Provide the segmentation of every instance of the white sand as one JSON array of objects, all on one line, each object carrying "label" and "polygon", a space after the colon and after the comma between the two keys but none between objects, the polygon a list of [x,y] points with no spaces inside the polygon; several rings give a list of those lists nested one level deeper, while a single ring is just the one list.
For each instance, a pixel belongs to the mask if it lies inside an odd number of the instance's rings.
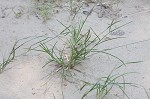
[{"label": "white sand", "polygon": [[[45,83],[49,79],[41,79],[53,70],[54,66],[49,66],[45,68],[41,68],[46,61],[46,58],[41,55],[31,53],[30,55],[26,56],[22,56],[16,59],[15,61],[8,65],[4,72],[0,76],[0,99],[54,99],[53,95],[58,99],[62,99],[61,85],[61,81],[57,75],[46,84]],[[0,55],[1,55],[0,59],[2,60],[2,57],[6,57],[9,51],[13,45],[15,41],[21,38],[38,35],[48,34],[52,36],[56,35],[50,31],[49,28],[57,33],[63,30],[64,28],[56,19],[61,21],[62,23],[67,24],[69,23],[69,12],[62,10],[57,14],[53,15],[51,19],[45,24],[39,19],[33,15],[28,13],[28,8],[29,4],[24,0],[0,0],[0,6],[1,10],[5,8],[4,12],[0,12]],[[122,21],[119,23],[122,24],[132,21],[133,22],[120,29],[126,34],[122,35],[127,38],[117,40],[104,44],[99,48],[111,48],[122,45],[144,40],[150,39],[150,0],[124,0],[119,6],[121,9],[122,18],[117,19]],[[147,91],[150,96],[150,40],[145,42],[139,43],[131,45],[118,48],[110,51],[110,52],[126,62],[133,61],[143,61],[142,63],[136,64],[132,64],[126,67],[121,68],[119,72],[121,73],[130,72],[137,72],[140,74],[132,74],[125,77],[127,82],[135,83],[143,86]],[[117,60],[110,57],[106,55],[92,56],[92,58],[84,62],[83,67],[79,68],[86,72],[84,79],[91,80],[95,77],[101,77],[106,76],[117,63]],[[94,11],[88,19],[86,24],[86,28],[91,27],[95,30],[96,33],[99,33],[106,28],[107,24],[111,22],[111,20],[107,18],[98,18],[96,13]],[[80,85],[78,87],[73,84],[67,82],[64,87],[64,91],[65,99],[80,99],[84,92],[77,91]],[[129,86],[126,86],[126,92],[131,99],[147,99],[145,91],[141,88],[137,88]],[[23,8],[24,13],[21,18],[17,19],[11,9],[15,7],[16,11],[21,6],[25,7]],[[121,99],[114,96],[119,94],[118,89],[114,89],[105,99]],[[95,94],[91,94],[84,99],[96,99]],[[78,17],[84,19],[85,15],[83,15],[81,11]],[[21,53],[25,50],[21,49],[17,53]],[[110,35],[110,37],[116,37],[116,35]],[[123,99],[127,99],[125,96]],[[3,18],[1,17],[6,16]],[[123,17],[128,16],[125,18]]]}]

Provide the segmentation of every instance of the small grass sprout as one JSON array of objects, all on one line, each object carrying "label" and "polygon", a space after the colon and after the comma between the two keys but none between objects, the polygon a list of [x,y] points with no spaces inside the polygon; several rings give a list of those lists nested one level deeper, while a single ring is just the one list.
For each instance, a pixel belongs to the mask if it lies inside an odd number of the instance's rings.
[{"label": "small grass sprout", "polygon": [[17,12],[13,10],[14,13],[16,18],[20,18],[23,14],[23,13],[24,12],[20,11]]},{"label": "small grass sprout", "polygon": [[17,42],[16,41],[14,45],[13,46],[13,47],[10,52],[8,57],[5,59],[4,57],[3,60],[0,64],[0,73],[2,73],[7,65],[13,61],[15,59],[16,47]]},{"label": "small grass sprout", "polygon": [[40,16],[43,20],[45,22],[50,19],[50,17],[52,14],[52,8],[53,8],[51,3],[46,2],[46,3],[37,2],[35,3],[34,4],[35,11],[34,11],[40,19]]}]

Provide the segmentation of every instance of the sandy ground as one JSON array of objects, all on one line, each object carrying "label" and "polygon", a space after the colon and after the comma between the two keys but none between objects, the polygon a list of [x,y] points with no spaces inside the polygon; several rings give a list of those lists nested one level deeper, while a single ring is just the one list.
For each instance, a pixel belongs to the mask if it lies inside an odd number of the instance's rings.
[{"label": "sandy ground", "polygon": [[[147,41],[126,46],[121,47],[110,51],[110,52],[126,62],[133,61],[144,61],[137,64],[132,64],[119,70],[120,73],[129,72],[138,72],[138,74],[132,74],[126,77],[126,81],[134,83],[141,85],[146,89],[148,94],[150,95],[150,41],[147,39],[150,39],[150,0],[125,0],[117,6],[120,10],[119,15],[116,20],[121,20],[120,24],[131,22],[131,23],[118,30],[124,34],[120,35],[115,33],[110,34],[109,37],[115,37],[122,36],[126,38],[117,40],[104,44],[99,48],[112,48],[118,46],[140,41],[147,40]],[[61,81],[57,75],[50,80],[42,78],[52,71],[54,67],[50,66],[45,68],[41,68],[45,62],[46,58],[45,56],[34,53],[29,54],[31,55],[18,57],[15,61],[8,65],[4,72],[0,76],[0,99],[54,99],[54,95],[56,99],[62,99],[62,94]],[[1,10],[0,15],[0,51],[1,59],[6,56],[16,40],[26,37],[31,36],[47,34],[53,36],[63,30],[65,28],[56,20],[59,20],[65,24],[69,24],[69,12],[65,10],[61,9],[59,13],[52,16],[50,20],[49,19],[45,25],[40,19],[28,13],[29,5],[25,0],[1,0],[0,5]],[[117,63],[117,60],[103,54],[98,56],[94,56],[90,59],[84,62],[82,68],[86,74],[81,76],[85,79],[91,79],[106,76],[112,69]],[[95,10],[89,17],[86,23],[86,28],[92,27],[96,33],[101,33],[112,20],[111,18],[101,17],[103,18],[99,18]],[[84,92],[80,92],[79,89],[81,85],[77,86],[66,82],[66,83],[63,89],[65,99],[80,99]],[[143,88],[137,88],[129,86],[126,86],[126,92],[131,99],[148,99],[146,94]],[[120,94],[117,89],[113,89],[113,90],[105,99],[121,99],[116,96]],[[15,10],[19,9],[23,9],[24,13],[20,18],[16,18],[14,13],[12,11],[13,7]],[[77,19],[84,19],[85,15],[80,11]],[[96,99],[95,94],[91,94],[84,99]],[[19,54],[23,52],[23,48],[18,51]],[[86,7],[83,11],[88,10]],[[123,99],[127,99],[125,96]]]}]

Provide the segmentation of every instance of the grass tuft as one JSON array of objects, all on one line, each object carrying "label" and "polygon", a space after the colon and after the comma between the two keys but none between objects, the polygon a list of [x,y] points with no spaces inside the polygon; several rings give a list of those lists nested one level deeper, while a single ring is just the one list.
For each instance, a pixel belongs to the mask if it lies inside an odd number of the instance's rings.
[{"label": "grass tuft", "polygon": [[[97,49],[98,46],[102,43],[113,40],[117,39],[119,38],[112,38],[108,40],[106,40],[106,39],[110,32],[114,31],[118,28],[122,27],[122,26],[112,29],[112,27],[113,25],[119,23],[115,21],[112,21],[111,23],[104,32],[98,35],[96,34],[92,28],[90,28],[87,32],[83,32],[84,25],[88,17],[87,15],[87,18],[83,21],[77,26],[73,26],[71,25],[68,27],[64,25],[64,24],[60,22],[65,28],[65,30],[58,35],[57,36],[56,38],[64,36],[66,38],[66,42],[64,42],[64,46],[60,48],[58,44],[60,42],[55,42],[55,44],[51,44],[50,41],[54,39],[56,37],[52,38],[48,37],[32,45],[29,49],[29,51],[31,50],[38,51],[44,53],[48,55],[48,59],[49,61],[42,67],[44,67],[52,62],[56,63],[57,68],[58,69],[54,71],[57,73],[58,71],[61,75],[61,78],[67,80],[67,77],[72,77],[71,69],[72,70],[76,70],[74,71],[82,72],[82,70],[78,70],[77,71],[76,66],[81,65],[83,61],[92,55],[100,53],[104,53],[104,54],[112,56],[112,57],[117,59],[122,63],[125,65],[125,63],[119,58],[114,55],[111,54],[105,51],[108,51],[104,49],[102,50]],[[107,33],[103,33],[107,31],[109,32]],[[100,35],[104,34],[103,35],[103,36]]]},{"label": "grass tuft", "polygon": [[16,55],[16,52],[23,46],[31,41],[32,41],[38,38],[43,37],[45,36],[43,35],[41,36],[33,36],[32,38],[32,36],[20,39],[15,42],[8,56],[9,57],[3,58],[2,62],[0,62],[0,73],[2,73],[5,69],[7,66],[8,65],[16,59],[16,58],[21,56],[27,53],[28,52],[23,53],[19,55]]}]

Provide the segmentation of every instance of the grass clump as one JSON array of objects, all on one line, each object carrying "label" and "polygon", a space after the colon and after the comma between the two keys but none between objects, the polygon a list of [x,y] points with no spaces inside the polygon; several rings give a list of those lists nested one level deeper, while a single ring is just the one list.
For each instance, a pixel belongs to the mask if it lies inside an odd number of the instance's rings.
[{"label": "grass clump", "polygon": [[[124,63],[122,60],[115,56],[105,51],[109,50],[111,49],[105,49],[101,50],[101,51],[97,49],[97,46],[101,45],[99,44],[118,38],[114,38],[106,39],[109,33],[115,30],[117,29],[115,29],[111,30],[111,27],[118,22],[112,21],[112,22],[104,32],[98,35],[96,34],[92,28],[90,28],[87,32],[83,32],[83,28],[87,18],[85,20],[81,22],[81,24],[75,27],[76,26],[68,26],[68,27],[64,25],[64,27],[66,27],[64,31],[59,34],[58,36],[63,36],[67,39],[65,43],[64,41],[64,46],[60,48],[57,46],[58,42],[56,42],[53,46],[52,44],[48,44],[52,39],[47,38],[42,40],[31,46],[29,50],[32,50],[39,51],[48,55],[48,59],[49,61],[43,66],[45,66],[51,63],[52,62],[54,62],[58,68],[59,69],[55,70],[56,74],[58,72],[60,73],[62,78],[66,80],[68,76],[69,77],[72,77],[72,75],[71,71],[74,70],[80,72],[82,72],[82,70],[77,70],[76,66],[77,66],[83,62],[84,60],[97,53],[103,53],[111,56],[115,58],[116,58],[123,63]],[[108,29],[108,33],[103,33],[107,31]],[[37,45],[37,47],[32,47],[35,45]],[[100,35],[104,34],[103,35],[103,36]],[[60,23],[63,25],[61,22]]]}]

